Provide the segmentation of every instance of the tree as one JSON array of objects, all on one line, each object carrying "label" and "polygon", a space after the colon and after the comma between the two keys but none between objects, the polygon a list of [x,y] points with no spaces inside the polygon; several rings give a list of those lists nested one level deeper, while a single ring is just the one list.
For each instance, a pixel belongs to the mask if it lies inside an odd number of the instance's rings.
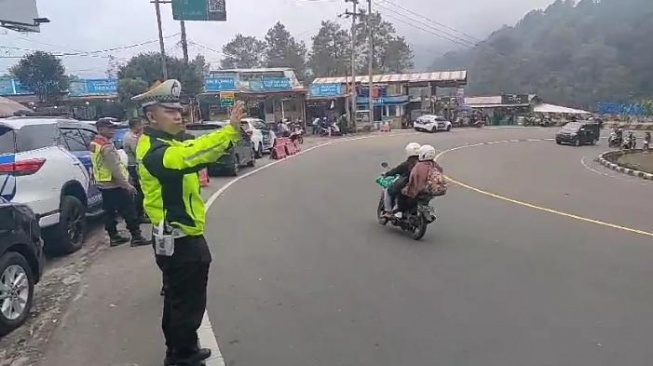
[{"label": "tree", "polygon": [[[190,95],[196,95],[203,92],[203,79],[207,66],[204,57],[198,56],[186,66],[182,59],[166,56],[166,61],[169,78],[176,79],[182,83],[182,93]],[[119,79],[141,79],[149,85],[157,81],[163,81],[161,59],[159,53],[144,53],[133,57],[124,65],[120,66],[117,75]]]},{"label": "tree", "polygon": [[295,40],[286,28],[281,22],[277,22],[273,27],[269,29],[265,37],[266,46],[266,61],[267,67],[286,67],[294,69],[297,76],[301,81],[305,78],[306,62],[306,55],[307,51],[304,42]]},{"label": "tree", "polygon": [[362,22],[357,24],[356,42],[358,58],[359,72],[366,72],[368,68],[369,58],[369,49],[368,24],[371,28],[373,48],[373,68],[375,73],[384,73],[404,71],[412,66],[412,51],[403,37],[398,37],[395,28],[390,22],[384,20],[379,12],[372,14],[368,21]]},{"label": "tree", "polygon": [[395,73],[402,73],[412,68],[413,64],[412,60],[413,54],[411,49],[404,37],[398,36],[390,41],[387,46],[386,51],[382,56],[382,67],[386,72]]},{"label": "tree", "polygon": [[230,42],[223,46],[222,51],[224,57],[221,61],[221,69],[247,68],[254,68],[263,67],[265,64],[265,56],[266,46],[264,42],[254,37],[238,34]]},{"label": "tree", "polygon": [[68,78],[65,73],[65,69],[60,60],[53,54],[41,51],[37,51],[23,57],[18,64],[14,66],[10,69],[10,73],[24,86],[36,94],[40,102],[56,102],[60,98],[62,91],[67,90],[69,83]]},{"label": "tree", "polygon": [[653,95],[653,69],[650,61],[653,57],[653,20],[653,3],[649,0],[582,0],[578,2],[567,0],[557,0],[544,11],[532,11],[513,27],[504,27],[493,33],[484,41],[471,49],[446,55],[434,62],[433,69],[467,69],[470,76],[467,92],[476,94],[525,93],[536,93],[548,101],[586,108],[592,108],[600,101],[638,102]]},{"label": "tree", "polygon": [[128,106],[132,104],[131,98],[144,92],[148,90],[149,85],[146,81],[140,78],[124,78],[119,80],[118,85],[118,92],[119,98],[121,103]]},{"label": "tree", "polygon": [[312,37],[312,46],[308,61],[308,65],[314,77],[340,76],[349,74],[351,62],[351,53],[350,36],[348,32],[342,29],[338,23],[331,21],[322,21],[320,29],[316,35]]}]

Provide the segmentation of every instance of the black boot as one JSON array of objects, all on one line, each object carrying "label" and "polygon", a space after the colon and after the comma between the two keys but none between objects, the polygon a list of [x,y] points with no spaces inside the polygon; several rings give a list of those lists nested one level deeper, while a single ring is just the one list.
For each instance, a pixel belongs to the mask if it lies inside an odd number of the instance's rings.
[{"label": "black boot", "polygon": [[145,238],[139,233],[137,234],[132,234],[131,243],[130,247],[136,247],[150,245],[152,244],[152,241]]},{"label": "black boot", "polygon": [[192,354],[187,356],[180,356],[174,353],[167,353],[164,362],[164,366],[197,366],[201,365],[204,360],[208,359],[211,355],[211,349],[201,348]]},{"label": "black boot", "polygon": [[117,232],[115,233],[111,233],[109,234],[110,242],[110,247],[115,247],[123,244],[128,242],[130,239],[129,237],[125,237]]}]

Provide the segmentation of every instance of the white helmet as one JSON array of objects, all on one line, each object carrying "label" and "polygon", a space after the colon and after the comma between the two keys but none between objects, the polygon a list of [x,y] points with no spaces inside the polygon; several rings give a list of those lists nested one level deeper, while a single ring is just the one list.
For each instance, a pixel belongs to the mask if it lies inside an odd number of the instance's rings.
[{"label": "white helmet", "polygon": [[419,155],[420,147],[421,147],[420,144],[414,142],[410,142],[405,148],[406,153],[407,157],[417,156]]},{"label": "white helmet", "polygon": [[433,161],[436,157],[436,151],[434,147],[430,145],[424,145],[420,147],[419,152],[419,161]]}]

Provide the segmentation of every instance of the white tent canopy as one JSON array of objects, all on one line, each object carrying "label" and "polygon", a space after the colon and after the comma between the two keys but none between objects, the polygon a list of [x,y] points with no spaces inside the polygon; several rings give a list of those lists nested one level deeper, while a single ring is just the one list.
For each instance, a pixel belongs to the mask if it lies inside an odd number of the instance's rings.
[{"label": "white tent canopy", "polygon": [[546,113],[569,114],[582,115],[585,114],[590,114],[592,113],[587,111],[576,109],[574,109],[556,105],[543,103],[544,104],[539,104],[534,107],[533,111],[536,113]]}]

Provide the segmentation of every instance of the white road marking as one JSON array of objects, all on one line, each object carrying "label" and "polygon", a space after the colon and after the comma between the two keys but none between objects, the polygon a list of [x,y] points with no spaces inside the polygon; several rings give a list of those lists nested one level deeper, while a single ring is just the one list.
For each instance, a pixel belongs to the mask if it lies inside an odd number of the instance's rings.
[{"label": "white road marking", "polygon": [[[217,199],[228,189],[237,182],[275,165],[291,159],[318,148],[344,142],[361,140],[373,138],[403,136],[419,134],[418,132],[407,132],[405,133],[395,133],[372,135],[352,138],[348,138],[333,140],[310,147],[295,154],[279,160],[275,160],[270,163],[252,170],[244,174],[234,178],[216,191],[206,202],[206,211],[208,212]],[[198,331],[198,337],[202,346],[211,349],[212,355],[206,362],[206,366],[225,366],[225,362],[219,347],[218,341],[209,319],[207,312],[205,311],[202,322]]]},{"label": "white road marking", "polygon": [[[280,163],[284,162],[308,152],[322,147],[340,143],[375,138],[415,135],[421,134],[421,132],[411,132],[380,134],[351,138],[347,138],[330,141],[316,145],[301,151],[294,155],[289,156],[283,159],[273,161],[270,163],[252,170],[244,174],[234,178],[216,191],[206,202],[206,211],[208,212],[212,206],[221,195],[233,185],[242,180]],[[209,317],[206,310],[201,325],[197,332],[201,346],[211,349],[213,355],[206,361],[206,366],[225,366],[224,359],[220,350],[216,335],[211,325]],[[524,142],[526,140],[504,140],[500,141],[484,142],[459,146],[447,150],[446,152],[451,152],[461,149],[485,145],[492,143]],[[537,141],[551,141],[555,139],[531,139]]]}]

